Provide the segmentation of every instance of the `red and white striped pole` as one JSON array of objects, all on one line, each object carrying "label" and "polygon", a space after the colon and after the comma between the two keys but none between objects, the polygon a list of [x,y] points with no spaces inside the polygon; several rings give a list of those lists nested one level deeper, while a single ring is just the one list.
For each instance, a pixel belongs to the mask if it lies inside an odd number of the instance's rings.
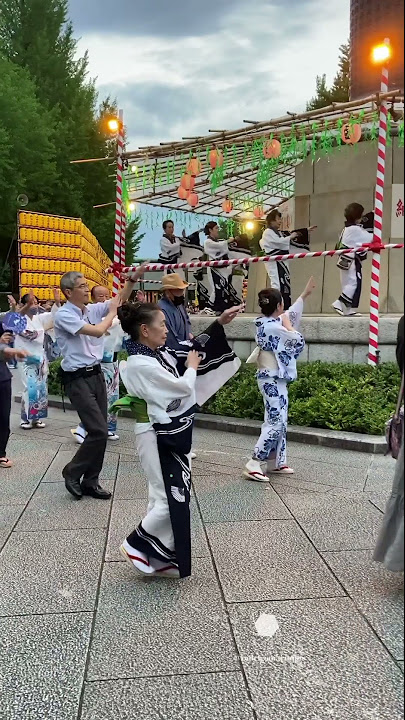
[{"label": "red and white striped pole", "polygon": [[[381,252],[378,246],[382,246],[383,212],[385,178],[386,156],[387,125],[388,113],[387,102],[383,99],[380,106],[377,168],[374,213],[374,224],[373,245],[375,249],[372,254],[370,305],[369,344],[368,363],[373,366],[377,366],[379,357],[379,325],[380,303],[380,284]],[[388,61],[390,40],[385,38],[384,45],[388,47],[387,58],[382,69],[381,84],[381,94],[388,93]]]},{"label": "red and white striped pole", "polygon": [[[117,162],[116,185],[116,203],[115,226],[114,253],[113,259],[115,267],[121,266],[121,248],[122,226],[122,196],[123,174],[124,131],[123,118],[123,111],[119,110],[119,127],[117,137]],[[117,295],[120,290],[120,273],[115,270],[113,282],[113,296]]]},{"label": "red and white striped pole", "polygon": [[127,218],[127,210],[123,205],[122,210],[121,236],[121,241],[120,252],[121,256],[120,263],[123,268],[126,263],[126,240]]}]

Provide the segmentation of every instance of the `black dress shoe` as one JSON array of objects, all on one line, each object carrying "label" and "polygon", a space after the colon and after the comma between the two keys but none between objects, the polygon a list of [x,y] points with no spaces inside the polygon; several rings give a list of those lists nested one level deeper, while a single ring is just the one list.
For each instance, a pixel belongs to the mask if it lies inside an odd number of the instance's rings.
[{"label": "black dress shoe", "polygon": [[113,493],[103,489],[99,484],[95,487],[89,487],[82,485],[81,487],[81,491],[83,495],[90,496],[96,499],[105,500],[109,500]]},{"label": "black dress shoe", "polygon": [[80,500],[83,494],[81,486],[79,480],[73,480],[67,477],[62,473],[65,480],[65,486],[68,491],[75,499]]}]

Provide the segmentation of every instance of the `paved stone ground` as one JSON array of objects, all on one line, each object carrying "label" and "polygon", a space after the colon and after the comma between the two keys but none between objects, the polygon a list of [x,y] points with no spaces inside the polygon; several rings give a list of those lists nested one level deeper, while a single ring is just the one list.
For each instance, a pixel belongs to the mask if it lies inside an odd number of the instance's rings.
[{"label": "paved stone ground", "polygon": [[[194,438],[198,457],[194,467],[193,526],[193,577],[184,581],[145,580],[136,576],[116,552],[120,541],[142,516],[146,503],[146,485],[136,456],[131,421],[120,421],[120,442],[109,445],[103,472],[103,483],[114,492],[113,503],[104,503],[85,498],[78,504],[66,493],[60,471],[75,450],[69,431],[76,415],[51,409],[47,430],[24,432],[18,428],[18,409],[15,405],[9,453],[16,466],[0,475],[0,720],[242,720],[398,720],[403,717],[401,693],[403,681],[403,576],[392,575],[370,560],[393,475],[393,461],[382,457],[290,444],[290,461],[297,475],[265,485],[248,484],[239,472],[252,447],[252,437],[198,430]],[[271,639],[257,635],[254,623],[263,612],[275,615],[281,630]]]}]

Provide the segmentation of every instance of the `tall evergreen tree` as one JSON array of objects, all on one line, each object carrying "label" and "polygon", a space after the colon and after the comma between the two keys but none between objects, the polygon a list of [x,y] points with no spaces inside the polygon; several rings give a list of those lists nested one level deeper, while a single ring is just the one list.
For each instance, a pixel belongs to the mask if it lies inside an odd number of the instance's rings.
[{"label": "tall evergreen tree", "polygon": [[346,102],[349,100],[350,86],[350,42],[339,47],[340,53],[337,73],[332,85],[329,89],[326,82],[326,75],[317,76],[316,81],[316,94],[307,105],[307,110],[319,109],[329,105],[333,102]]},{"label": "tall evergreen tree", "polygon": [[114,211],[108,211],[102,215],[94,213],[93,205],[114,200],[114,180],[108,176],[113,172],[107,162],[72,166],[71,160],[93,157],[105,157],[111,150],[110,139],[103,123],[106,103],[97,112],[97,92],[93,81],[88,79],[88,63],[87,56],[77,59],[77,49],[72,26],[68,19],[68,0],[2,0],[2,13],[0,17],[0,55],[27,70],[35,86],[37,98],[43,109],[52,136],[56,177],[48,186],[47,200],[50,211],[56,214],[82,217],[96,235],[103,246],[109,243],[114,233]]}]

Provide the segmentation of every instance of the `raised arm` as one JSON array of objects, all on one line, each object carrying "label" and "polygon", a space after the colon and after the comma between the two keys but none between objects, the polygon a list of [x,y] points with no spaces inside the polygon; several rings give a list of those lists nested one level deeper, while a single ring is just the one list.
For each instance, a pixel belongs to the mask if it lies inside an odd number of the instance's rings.
[{"label": "raised arm", "polygon": [[121,296],[117,295],[109,301],[109,311],[105,318],[100,323],[93,325],[86,323],[78,330],[77,334],[81,334],[87,336],[99,338],[103,336],[110,327],[113,321],[116,316],[118,307],[121,305]]},{"label": "raised arm", "polygon": [[142,278],[145,272],[145,264],[139,266],[133,274],[127,276],[125,284],[123,289],[121,292],[121,303],[123,304],[128,301],[132,293],[134,288],[134,284]]}]

